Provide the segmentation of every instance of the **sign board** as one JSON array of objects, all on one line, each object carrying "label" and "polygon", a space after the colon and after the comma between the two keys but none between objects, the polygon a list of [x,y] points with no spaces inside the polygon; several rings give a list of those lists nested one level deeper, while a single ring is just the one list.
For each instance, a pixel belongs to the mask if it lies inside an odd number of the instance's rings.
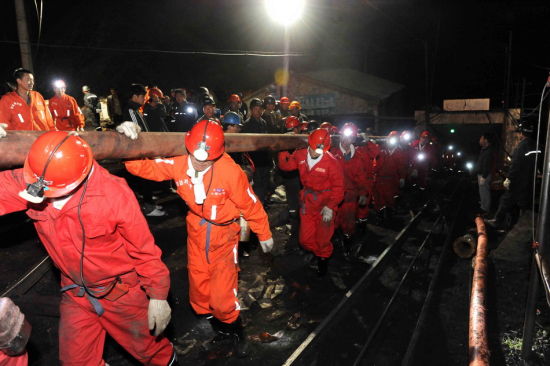
[{"label": "sign board", "polygon": [[296,100],[299,100],[302,105],[303,112],[307,115],[325,115],[330,114],[331,109],[336,108],[336,94],[332,93],[327,94],[321,94],[309,95],[297,96]]},{"label": "sign board", "polygon": [[490,98],[482,98],[478,99],[459,99],[443,100],[443,107],[444,111],[488,111],[490,106]]}]

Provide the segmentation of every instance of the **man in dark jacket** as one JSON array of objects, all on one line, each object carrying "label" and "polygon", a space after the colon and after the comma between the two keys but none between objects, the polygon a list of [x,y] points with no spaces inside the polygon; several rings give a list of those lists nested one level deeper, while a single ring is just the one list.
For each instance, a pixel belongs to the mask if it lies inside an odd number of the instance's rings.
[{"label": "man in dark jacket", "polygon": [[489,224],[497,228],[502,228],[506,226],[510,229],[510,223],[514,221],[508,218],[516,216],[515,212],[519,207],[519,210],[529,210],[533,209],[532,204],[533,181],[535,168],[535,159],[537,152],[535,149],[535,144],[531,136],[534,131],[534,126],[528,121],[521,123],[517,131],[521,134],[519,143],[512,155],[512,160],[508,176],[503,184],[506,191],[501,197],[498,209],[493,220],[488,220]]},{"label": "man in dark jacket", "polygon": [[481,203],[480,207],[484,212],[489,213],[491,206],[491,182],[495,164],[495,153],[493,147],[494,138],[492,133],[487,132],[481,136],[479,142],[481,149],[476,166],[480,199]]},{"label": "man in dark jacket", "polygon": [[174,97],[175,101],[171,105],[171,109],[170,107],[172,117],[170,130],[174,132],[186,132],[190,130],[194,125],[197,119],[198,115],[197,108],[194,104],[187,101],[187,95],[185,89],[175,89],[174,92]]},{"label": "man in dark jacket", "polygon": [[168,132],[165,121],[167,114],[165,107],[160,101],[159,97],[155,94],[151,94],[150,98],[144,106],[143,110],[143,114],[146,122],[149,128],[149,132]]},{"label": "man in dark jacket", "polygon": [[[270,179],[271,171],[273,168],[273,161],[269,152],[265,151],[258,151],[249,153],[256,169],[253,178],[253,187],[256,194],[262,203],[263,204],[270,189]],[[250,103],[250,118],[245,122],[241,132],[244,133],[269,133],[268,126],[265,120],[261,117],[263,112],[263,102],[258,98],[253,98]]]},{"label": "man in dark jacket", "polygon": [[[132,128],[131,124],[139,125],[139,130],[147,132],[154,131],[139,110],[144,105],[146,92],[146,88],[140,84],[131,84],[129,91],[130,98],[123,112],[123,123],[116,128],[118,132],[123,133]],[[164,216],[165,212],[162,207],[156,204],[153,199],[153,190],[158,188],[157,182],[152,182],[138,177],[128,176],[127,180],[132,189],[142,196],[141,205],[143,213],[147,216]]]}]

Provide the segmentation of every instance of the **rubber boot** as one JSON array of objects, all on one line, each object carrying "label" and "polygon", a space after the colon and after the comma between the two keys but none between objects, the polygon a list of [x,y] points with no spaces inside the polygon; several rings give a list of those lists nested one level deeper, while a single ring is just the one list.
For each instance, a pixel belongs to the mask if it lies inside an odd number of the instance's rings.
[{"label": "rubber boot", "polygon": [[233,337],[234,346],[234,350],[237,357],[242,358],[247,357],[249,352],[248,348],[248,344],[242,323],[241,317],[238,317],[236,321],[230,324],[227,324],[229,330]]},{"label": "rubber boot", "polygon": [[326,275],[328,271],[328,258],[317,257],[318,263],[318,270],[317,268],[318,277],[322,277]]},{"label": "rubber boot", "polygon": [[345,257],[349,257],[351,248],[352,246],[352,236],[349,234],[343,234],[343,252]]},{"label": "rubber boot", "polygon": [[215,334],[214,338],[204,345],[204,349],[207,351],[211,351],[219,348],[225,345],[229,345],[232,341],[232,337],[231,331],[228,327],[228,325],[224,323],[213,317],[212,316],[209,320],[213,330],[214,330]]}]

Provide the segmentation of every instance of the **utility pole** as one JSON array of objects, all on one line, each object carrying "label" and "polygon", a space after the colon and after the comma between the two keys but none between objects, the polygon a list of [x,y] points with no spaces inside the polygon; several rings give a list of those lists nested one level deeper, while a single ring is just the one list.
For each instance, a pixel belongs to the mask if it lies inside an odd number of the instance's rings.
[{"label": "utility pole", "polygon": [[32,55],[30,46],[28,30],[25,9],[24,4],[24,0],[14,0],[15,2],[16,19],[17,23],[17,28],[19,40],[21,59],[21,64],[23,68],[33,71]]}]

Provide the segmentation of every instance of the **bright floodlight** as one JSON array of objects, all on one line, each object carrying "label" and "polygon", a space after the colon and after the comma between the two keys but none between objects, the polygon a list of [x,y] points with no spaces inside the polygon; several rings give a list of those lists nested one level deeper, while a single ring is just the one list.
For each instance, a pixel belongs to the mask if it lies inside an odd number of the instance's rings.
[{"label": "bright floodlight", "polygon": [[64,81],[62,80],[55,80],[53,84],[55,86],[53,87],[58,89],[62,88],[66,88],[66,85]]},{"label": "bright floodlight", "polygon": [[466,163],[466,167],[468,170],[472,170],[474,166],[472,162],[468,162]]},{"label": "bright floodlight", "polygon": [[457,152],[457,156],[459,157],[463,154],[461,152]]},{"label": "bright floodlight", "polygon": [[346,128],[345,130],[344,128],[343,135],[347,137],[348,137],[352,136],[353,132],[354,131],[350,128]]},{"label": "bright floodlight", "polygon": [[396,145],[397,143],[397,138],[395,137],[391,137],[389,140],[389,144],[392,145]]},{"label": "bright floodlight", "polygon": [[448,148],[449,151],[451,151],[455,148],[454,147],[453,145],[449,145]]},{"label": "bright floodlight", "polygon": [[420,153],[417,155],[417,159],[420,161],[423,161],[425,159],[425,155],[424,153]]},{"label": "bright floodlight", "polygon": [[403,139],[406,141],[408,141],[412,138],[411,137],[410,133],[406,133],[403,135]]},{"label": "bright floodlight", "polygon": [[274,21],[283,25],[288,26],[292,24],[297,20],[301,18],[305,5],[305,0],[265,0],[265,4],[268,14]]},{"label": "bright floodlight", "polygon": [[186,110],[186,112],[190,114],[193,113],[193,108],[191,107],[187,107]]}]

